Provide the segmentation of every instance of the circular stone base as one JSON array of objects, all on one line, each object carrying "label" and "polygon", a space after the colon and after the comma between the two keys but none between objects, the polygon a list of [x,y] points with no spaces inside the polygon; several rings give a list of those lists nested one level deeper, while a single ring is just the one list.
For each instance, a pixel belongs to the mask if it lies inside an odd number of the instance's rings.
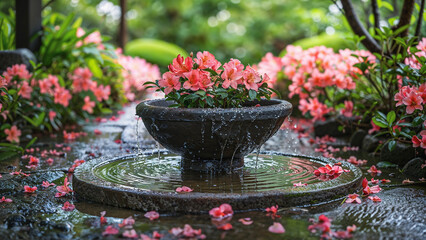
[{"label": "circular stone base", "polygon": [[[144,152],[142,156],[131,155],[110,159],[98,158],[85,163],[76,169],[73,178],[73,188],[78,199],[83,199],[104,204],[144,211],[156,211],[170,213],[203,213],[223,203],[228,203],[236,210],[254,210],[276,205],[282,207],[309,206],[340,199],[360,189],[362,174],[360,169],[347,162],[342,162],[342,167],[351,171],[330,180],[319,179],[313,174],[313,170],[326,164],[333,165],[336,161],[320,157],[311,157],[273,152],[261,152],[258,157],[254,154],[245,157],[245,166],[232,172],[224,173],[183,171],[180,165],[180,158],[166,151]],[[188,186],[194,190],[189,193],[177,193],[175,189],[182,186]],[[293,183],[306,182],[308,186],[294,187]]]}]

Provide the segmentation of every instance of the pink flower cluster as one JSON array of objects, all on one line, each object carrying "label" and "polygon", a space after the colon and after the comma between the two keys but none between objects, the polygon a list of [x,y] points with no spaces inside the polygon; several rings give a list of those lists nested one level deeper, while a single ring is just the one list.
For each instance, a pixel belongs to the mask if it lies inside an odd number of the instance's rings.
[{"label": "pink flower cluster", "polygon": [[320,215],[317,222],[313,219],[309,219],[312,223],[312,225],[308,226],[308,230],[312,233],[320,232],[321,234],[321,239],[331,239],[332,237],[340,239],[348,239],[353,237],[352,233],[357,230],[355,225],[349,226],[347,226],[346,230],[342,231],[332,231],[331,228],[331,220],[327,217],[324,215]]},{"label": "pink flower cluster", "polygon": [[137,93],[142,92],[144,88],[143,84],[146,82],[152,82],[156,80],[161,78],[160,72],[158,66],[149,63],[145,60],[138,57],[125,56],[119,53],[118,54],[118,63],[124,68],[120,71],[124,79],[123,84],[124,91],[126,96],[129,101],[134,101]]},{"label": "pink flower cluster", "polygon": [[[101,50],[105,49],[105,47],[102,43],[102,39],[101,35],[99,31],[94,31],[96,32],[93,32],[87,36],[81,41],[77,41],[76,46],[77,48],[82,46],[85,45],[92,43],[98,46],[96,47]],[[77,37],[83,37],[86,33],[84,29],[80,28],[78,28],[76,34]]]},{"label": "pink flower cluster", "polygon": [[[426,38],[422,38],[422,39],[416,47],[419,51],[413,54],[417,56],[418,57],[425,57],[426,59]],[[405,64],[410,65],[410,67],[418,69],[420,69],[422,68],[422,64],[417,60],[415,56],[411,56],[411,57],[405,59]]]},{"label": "pink flower cluster", "polygon": [[423,110],[424,106],[426,103],[426,83],[424,83],[418,87],[414,86],[405,86],[401,87],[397,93],[395,94],[394,99],[397,103],[396,102],[396,106],[400,106],[402,105],[406,107],[406,112],[407,114],[411,114],[416,110]]},{"label": "pink flower cluster", "polygon": [[[338,51],[340,53],[334,53],[333,49],[323,46],[319,46],[304,50],[301,47],[289,45],[286,49],[287,53],[283,58],[275,57],[270,53],[267,53],[257,67],[259,72],[268,74],[271,78],[270,82],[275,84],[277,80],[277,74],[282,71],[292,82],[289,87],[289,98],[298,95],[300,99],[299,107],[303,114],[310,113],[314,120],[323,119],[323,116],[334,109],[328,107],[317,98],[324,93],[324,88],[328,87],[332,87],[338,90],[354,90],[356,85],[354,81],[361,72],[358,68],[354,67],[354,64],[364,61],[361,56],[366,57],[368,62],[375,62],[375,57],[371,53],[361,50],[354,51],[347,49]],[[353,109],[353,103],[346,100],[344,108],[340,111],[344,116],[351,117]],[[354,58],[353,54],[360,56]]]},{"label": "pink flower cluster", "polygon": [[[269,77],[264,73],[263,77],[253,68],[249,66],[245,67],[238,59],[232,59],[223,65],[223,70],[218,70],[222,65],[219,61],[215,59],[214,55],[206,51],[202,52],[198,52],[195,59],[188,57],[184,59],[182,56],[178,55],[169,66],[169,72],[164,73],[161,80],[158,81],[159,86],[164,88],[164,93],[167,95],[173,91],[182,89],[186,91],[188,90],[195,91],[201,90],[206,91],[210,90],[214,87],[222,86],[225,90],[231,88],[236,89],[240,87],[250,90],[258,91],[259,88],[263,83],[268,81]],[[218,76],[212,76],[210,71],[214,71]],[[219,75],[221,81],[216,81]],[[180,78],[184,79],[183,83],[180,82]]]}]

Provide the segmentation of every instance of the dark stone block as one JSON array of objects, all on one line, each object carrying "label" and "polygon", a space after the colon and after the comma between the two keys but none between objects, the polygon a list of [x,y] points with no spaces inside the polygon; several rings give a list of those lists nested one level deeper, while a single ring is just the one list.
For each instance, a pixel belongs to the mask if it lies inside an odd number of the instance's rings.
[{"label": "dark stone block", "polygon": [[9,67],[16,64],[24,64],[26,65],[28,70],[32,71],[32,66],[30,62],[31,61],[37,62],[36,61],[36,59],[34,55],[30,50],[23,48],[20,49],[3,51],[0,51],[0,73],[2,73]]},{"label": "dark stone block", "polygon": [[23,226],[25,224],[26,220],[26,218],[22,215],[18,214],[14,214],[7,217],[7,219],[5,221],[6,224],[9,229],[15,227]]},{"label": "dark stone block", "polygon": [[350,146],[354,146],[362,148],[363,142],[364,139],[367,134],[368,133],[364,130],[360,129],[360,130],[355,131],[352,135],[350,139]]},{"label": "dark stone block", "polygon": [[[314,122],[314,130],[315,136],[320,137],[327,135],[334,137],[337,137],[348,136],[352,133],[355,128],[352,123],[356,121],[356,118],[352,117],[350,118],[342,116],[340,116],[336,117],[330,118],[324,121],[318,121]],[[343,130],[341,132],[339,129],[340,126],[344,126]]]},{"label": "dark stone block", "polygon": [[403,170],[404,174],[408,175],[408,176],[416,178],[426,178],[426,167],[422,168],[421,169],[422,164],[425,164],[425,159],[417,157],[411,160],[408,163],[407,162],[403,168]]},{"label": "dark stone block", "polygon": [[389,150],[388,145],[390,143],[386,143],[383,147],[380,154],[380,160],[382,161],[386,161],[397,164],[401,167],[402,167],[409,161],[415,157],[415,149],[410,145],[405,144],[401,143],[397,142],[399,143],[396,143],[395,147],[392,152]]},{"label": "dark stone block", "polygon": [[380,144],[380,140],[378,138],[374,137],[371,135],[366,135],[363,140],[362,143],[362,147],[363,151],[370,152],[374,152],[379,145]]}]

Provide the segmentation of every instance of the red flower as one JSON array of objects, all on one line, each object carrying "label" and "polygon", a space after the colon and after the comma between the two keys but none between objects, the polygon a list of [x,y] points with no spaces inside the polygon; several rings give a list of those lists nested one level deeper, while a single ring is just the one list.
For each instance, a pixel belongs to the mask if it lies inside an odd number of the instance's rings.
[{"label": "red flower", "polygon": [[388,183],[392,181],[387,179],[383,179],[382,178],[381,183]]},{"label": "red flower", "polygon": [[227,223],[223,225],[217,227],[217,229],[222,230],[226,230],[224,231],[229,230],[233,228],[231,224],[229,223]]},{"label": "red flower", "polygon": [[26,185],[25,187],[24,185],[24,192],[27,193],[34,193],[37,189],[37,187],[36,186],[32,187],[30,187]]},{"label": "red flower", "polygon": [[102,133],[100,130],[96,129],[94,131],[95,136],[96,135],[101,135]]},{"label": "red flower", "polygon": [[106,212],[107,211],[103,211],[99,214],[101,214],[100,220],[100,224],[106,224],[107,223],[107,219],[105,218]]},{"label": "red flower", "polygon": [[210,210],[209,213],[213,218],[225,218],[233,215],[233,211],[231,206],[229,204],[223,203],[225,204],[220,205],[220,207],[217,207]]}]

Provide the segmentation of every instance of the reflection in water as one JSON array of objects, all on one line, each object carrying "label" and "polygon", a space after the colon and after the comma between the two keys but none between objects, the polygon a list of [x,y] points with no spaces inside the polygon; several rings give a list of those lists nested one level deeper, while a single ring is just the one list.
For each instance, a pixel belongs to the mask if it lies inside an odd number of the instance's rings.
[{"label": "reflection in water", "polygon": [[244,167],[231,173],[195,172],[182,171],[180,165],[180,157],[169,153],[158,156],[145,156],[138,158],[120,160],[101,165],[94,169],[94,173],[99,177],[108,181],[127,186],[140,188],[145,190],[164,191],[174,192],[177,187],[186,186],[193,188],[195,192],[216,193],[242,193],[267,191],[293,187],[293,184],[299,182],[311,184],[322,182],[313,173],[321,164],[306,158],[271,155],[260,154],[256,162],[257,154],[252,154],[245,157],[244,163]]}]

